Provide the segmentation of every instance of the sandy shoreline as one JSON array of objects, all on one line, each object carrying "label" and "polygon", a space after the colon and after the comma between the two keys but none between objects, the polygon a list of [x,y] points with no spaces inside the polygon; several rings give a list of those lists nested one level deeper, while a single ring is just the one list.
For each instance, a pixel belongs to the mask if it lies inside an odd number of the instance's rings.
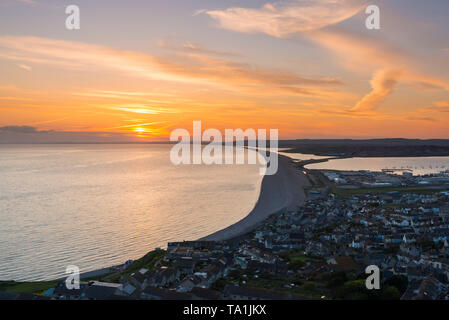
[{"label": "sandy shoreline", "polygon": [[200,239],[208,241],[218,241],[227,240],[244,234],[251,231],[271,215],[286,210],[293,210],[304,203],[305,199],[304,187],[308,186],[309,182],[306,176],[295,169],[292,165],[292,159],[283,155],[279,155],[278,173],[270,176],[264,176],[261,186],[259,197],[254,207],[246,217],[230,226]]}]

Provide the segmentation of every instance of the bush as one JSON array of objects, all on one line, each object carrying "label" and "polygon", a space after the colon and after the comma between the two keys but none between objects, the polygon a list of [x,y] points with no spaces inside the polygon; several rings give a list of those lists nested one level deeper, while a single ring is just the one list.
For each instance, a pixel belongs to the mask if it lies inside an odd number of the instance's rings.
[{"label": "bush", "polygon": [[343,286],[345,282],[347,282],[349,280],[347,275],[345,272],[341,271],[340,272],[330,273],[328,274],[324,277],[326,281],[326,287],[329,288],[333,288]]},{"label": "bush", "polygon": [[292,259],[292,261],[288,264],[288,268],[292,270],[296,271],[305,266],[305,262],[303,260],[299,259]]},{"label": "bush", "polygon": [[228,282],[226,280],[222,279],[218,279],[218,280],[214,282],[211,286],[211,289],[218,291],[223,291],[227,283],[228,285]]},{"label": "bush", "polygon": [[311,282],[309,282],[305,283],[302,287],[302,289],[303,289],[307,291],[313,291],[317,288],[316,287],[315,283]]},{"label": "bush", "polygon": [[365,281],[361,280],[353,280],[345,283],[342,287],[338,289],[337,294],[337,298],[341,299],[358,300],[363,300],[368,299],[368,293],[365,285]]},{"label": "bush", "polygon": [[382,295],[382,299],[385,300],[399,300],[401,296],[400,292],[399,291],[396,287],[392,286],[388,286],[383,292]]},{"label": "bush", "polygon": [[402,275],[394,275],[387,280],[386,280],[384,285],[387,286],[391,286],[395,287],[398,291],[400,295],[404,294],[405,290],[406,291],[408,284],[408,280],[406,276]]}]

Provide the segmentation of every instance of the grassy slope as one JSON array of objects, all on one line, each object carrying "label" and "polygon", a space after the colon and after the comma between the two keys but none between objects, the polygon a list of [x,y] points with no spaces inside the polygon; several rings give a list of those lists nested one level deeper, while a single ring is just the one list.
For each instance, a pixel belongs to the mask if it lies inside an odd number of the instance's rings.
[{"label": "grassy slope", "polygon": [[[54,287],[61,281],[45,281],[27,282],[5,281],[0,281],[0,291],[6,291],[8,292],[19,293],[42,294],[49,289]],[[164,256],[166,252],[163,250],[156,250],[148,253],[143,257],[135,261],[128,269],[123,272],[112,277],[108,281],[118,281],[122,275],[128,275],[144,267],[151,268],[153,267],[155,262]],[[105,279],[109,275],[101,275],[103,276],[94,277],[87,279],[82,279],[83,281]]]},{"label": "grassy slope", "polygon": [[51,288],[55,287],[58,281],[46,281],[28,282],[24,282],[6,281],[4,282],[0,282],[0,291],[6,291],[16,293],[20,293],[41,294]]}]

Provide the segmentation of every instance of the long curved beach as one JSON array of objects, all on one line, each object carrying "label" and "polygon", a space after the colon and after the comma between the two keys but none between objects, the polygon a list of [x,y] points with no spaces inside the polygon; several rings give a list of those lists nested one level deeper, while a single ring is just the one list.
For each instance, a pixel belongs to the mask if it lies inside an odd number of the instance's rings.
[{"label": "long curved beach", "polygon": [[260,193],[259,197],[254,207],[246,217],[230,226],[200,239],[207,241],[219,241],[231,239],[235,237],[240,236],[252,230],[271,215],[286,210],[293,210],[304,204],[305,198],[304,187],[309,185],[308,179],[302,172],[298,172],[292,165],[292,159],[283,155],[279,155],[279,163],[277,173],[271,176],[265,175],[262,181]]}]

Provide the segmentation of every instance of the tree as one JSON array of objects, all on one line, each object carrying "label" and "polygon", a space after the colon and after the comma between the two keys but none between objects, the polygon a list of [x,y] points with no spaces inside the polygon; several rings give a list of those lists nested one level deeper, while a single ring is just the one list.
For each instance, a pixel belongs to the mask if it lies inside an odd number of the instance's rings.
[{"label": "tree", "polygon": [[346,273],[344,271],[340,271],[338,272],[331,273],[327,275],[326,276],[326,287],[329,288],[333,288],[341,286],[343,286],[344,283],[349,280]]},{"label": "tree", "polygon": [[289,269],[296,271],[305,266],[305,262],[301,260],[297,259],[293,259],[288,265]]},{"label": "tree", "polygon": [[399,294],[402,295],[406,290],[408,286],[408,280],[406,276],[402,275],[393,275],[393,276],[386,280],[384,285],[387,286],[392,286],[398,289]]},{"label": "tree", "polygon": [[399,300],[401,296],[400,292],[399,291],[396,287],[392,286],[388,286],[383,292],[382,297],[383,300]]}]

